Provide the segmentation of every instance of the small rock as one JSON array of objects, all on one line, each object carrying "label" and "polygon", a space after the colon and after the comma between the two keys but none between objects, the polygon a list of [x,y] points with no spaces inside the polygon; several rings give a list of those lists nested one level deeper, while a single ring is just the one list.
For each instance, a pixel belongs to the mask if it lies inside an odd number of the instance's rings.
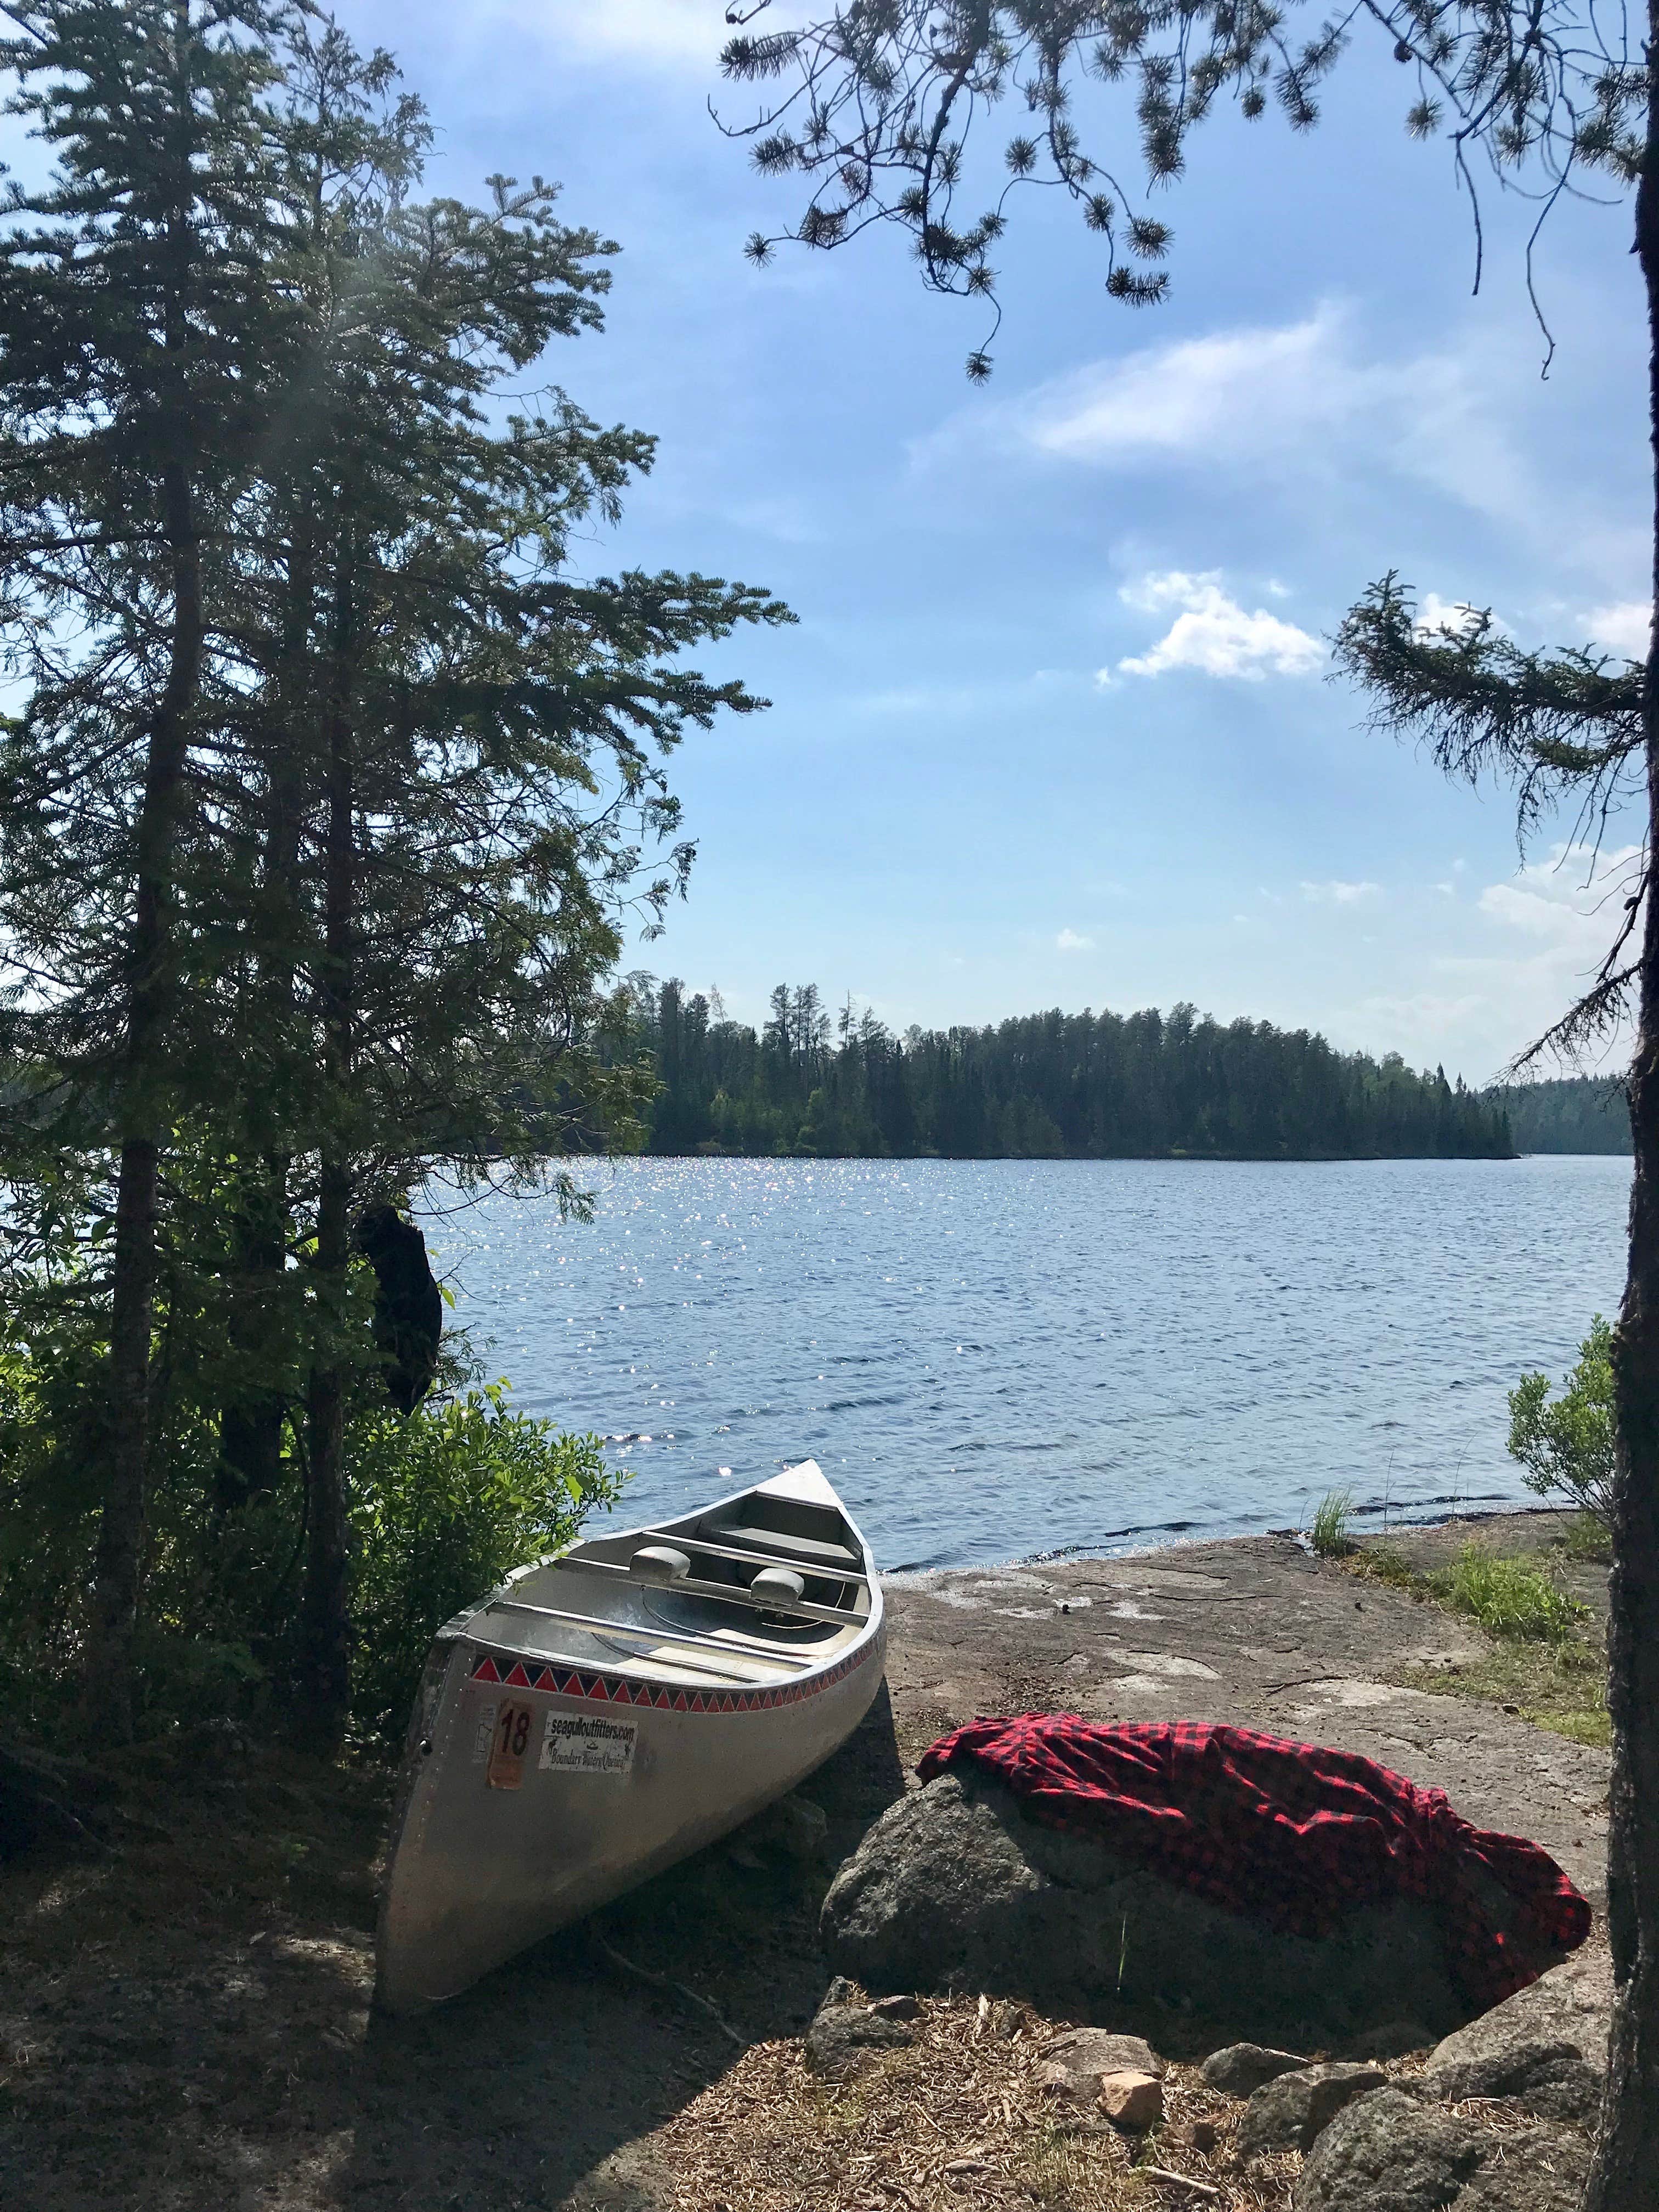
[{"label": "small rock", "polygon": [[1162,2077],[1164,2063],[1141,2037],[1085,2027],[1065,2032],[1042,2045],[1039,2085],[1051,2093],[1084,2105],[1097,2102],[1105,2076],[1122,2073]]},{"label": "small rock", "polygon": [[1474,2099],[1505,2100],[1541,2118],[1578,2125],[1594,2124],[1601,2109],[1602,2078],[1571,2043],[1561,2040],[1516,2045],[1461,2063],[1432,2065],[1417,2085],[1427,2095],[1448,2104]]},{"label": "small rock", "polygon": [[1100,2109],[1116,2127],[1129,2131],[1144,2131],[1160,2123],[1164,2115],[1164,2087],[1158,2076],[1147,2071],[1123,2070],[1107,2074],[1103,2079],[1097,2101]]},{"label": "small rock", "polygon": [[1231,2095],[1247,2098],[1259,2087],[1285,2074],[1306,2069],[1310,2063],[1307,2057],[1252,2043],[1238,2043],[1216,2051],[1203,2063],[1201,2077],[1207,2086]]},{"label": "small rock", "polygon": [[848,2003],[855,2001],[857,1995],[856,1986],[848,1977],[837,1975],[832,1978],[821,2001],[821,2008]]},{"label": "small rock", "polygon": [[1361,2063],[1334,2063],[1285,2073],[1257,2089],[1249,2099],[1240,2134],[1240,2151],[1244,2157],[1265,2150],[1295,2149],[1307,2152],[1336,2115],[1353,2100],[1386,2086],[1386,2076],[1375,2066]]},{"label": "small rock", "polygon": [[913,1995],[901,1993],[880,1998],[872,2002],[869,2008],[872,2013],[879,2017],[906,2021],[915,2021],[921,2016],[921,2007],[918,1999]]},{"label": "small rock", "polygon": [[765,1873],[765,1863],[754,1850],[745,1844],[737,1843],[728,1847],[726,1856],[730,1863],[743,1871],[754,1874]]},{"label": "small rock", "polygon": [[769,1850],[803,1863],[814,1863],[825,1856],[828,1840],[828,1817],[817,1804],[793,1792],[776,1802],[752,1823],[746,1832],[762,1850]]},{"label": "small rock", "polygon": [[907,2046],[915,2041],[915,2030],[900,2020],[883,2017],[865,2005],[844,2002],[823,2006],[808,2028],[805,2040],[805,2059],[810,2071],[830,2075],[847,2069],[867,2052]]},{"label": "small rock", "polygon": [[1219,2138],[1219,2129],[1216,2122],[1208,2118],[1200,2118],[1177,2124],[1166,2129],[1159,2140],[1174,2147],[1188,2148],[1206,2158],[1213,2154]]}]

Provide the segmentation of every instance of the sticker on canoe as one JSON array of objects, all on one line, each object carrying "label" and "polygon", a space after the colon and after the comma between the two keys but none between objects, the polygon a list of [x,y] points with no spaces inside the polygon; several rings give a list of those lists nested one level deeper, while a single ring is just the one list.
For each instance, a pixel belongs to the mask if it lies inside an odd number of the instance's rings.
[{"label": "sticker on canoe", "polygon": [[615,1721],[596,1716],[568,1715],[550,1711],[546,1714],[544,1738],[538,1764],[541,1770],[595,1776],[623,1776],[632,1771],[638,1734],[638,1723]]},{"label": "sticker on canoe", "polygon": [[522,1786],[525,1756],[529,1744],[533,1711],[527,1703],[510,1698],[501,1701],[496,1717],[487,1775],[489,1788],[515,1790]]}]

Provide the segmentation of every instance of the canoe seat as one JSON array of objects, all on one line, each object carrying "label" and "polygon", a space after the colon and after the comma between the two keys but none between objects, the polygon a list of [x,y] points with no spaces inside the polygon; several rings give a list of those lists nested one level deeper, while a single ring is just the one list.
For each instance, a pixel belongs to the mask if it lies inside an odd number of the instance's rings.
[{"label": "canoe seat", "polygon": [[772,1528],[738,1522],[727,1522],[711,1526],[702,1532],[710,1541],[763,1553],[818,1570],[848,1569],[855,1573],[862,1572],[862,1562],[854,1552],[840,1544],[781,1531]]}]

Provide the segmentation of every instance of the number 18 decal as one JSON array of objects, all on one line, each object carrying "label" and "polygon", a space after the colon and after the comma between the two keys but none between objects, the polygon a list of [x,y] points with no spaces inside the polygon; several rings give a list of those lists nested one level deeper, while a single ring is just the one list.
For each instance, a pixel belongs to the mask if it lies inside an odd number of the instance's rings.
[{"label": "number 18 decal", "polygon": [[487,1773],[488,1785],[493,1789],[516,1790],[521,1787],[525,1759],[529,1745],[532,1713],[530,1705],[512,1699],[502,1699],[496,1716]]}]

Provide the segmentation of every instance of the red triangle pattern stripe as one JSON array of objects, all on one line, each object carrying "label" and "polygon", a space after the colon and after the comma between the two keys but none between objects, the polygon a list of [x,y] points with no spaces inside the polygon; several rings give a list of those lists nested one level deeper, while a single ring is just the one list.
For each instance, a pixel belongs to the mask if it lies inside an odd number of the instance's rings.
[{"label": "red triangle pattern stripe", "polygon": [[515,1660],[504,1676],[501,1669],[506,1660],[482,1654],[472,1669],[471,1680],[575,1698],[654,1706],[665,1710],[695,1712],[746,1712],[801,1702],[836,1684],[867,1660],[875,1646],[867,1642],[806,1685],[798,1683],[738,1692],[674,1691],[622,1677],[570,1671],[562,1674],[544,1664],[532,1674],[526,1661]]}]

